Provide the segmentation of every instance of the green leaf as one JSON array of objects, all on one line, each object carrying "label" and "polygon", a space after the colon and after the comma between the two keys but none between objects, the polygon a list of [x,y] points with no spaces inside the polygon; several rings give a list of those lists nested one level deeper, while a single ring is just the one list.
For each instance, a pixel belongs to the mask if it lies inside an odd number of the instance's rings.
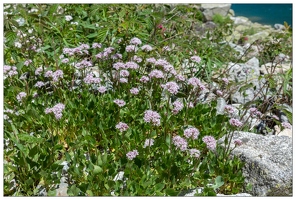
[{"label": "green leaf", "polygon": [[97,162],[100,167],[101,165],[102,167],[103,163],[101,155],[98,155],[98,159]]},{"label": "green leaf", "polygon": [[19,140],[26,141],[24,142],[31,143],[40,143],[44,141],[44,140],[43,138],[39,138],[26,134],[19,134],[18,136]]},{"label": "green leaf", "polygon": [[97,37],[98,34],[97,33],[93,33],[86,36],[88,38],[93,38]]},{"label": "green leaf", "polygon": [[100,166],[94,165],[94,169],[93,172],[95,175],[102,172],[103,170]]},{"label": "green leaf", "polygon": [[101,42],[103,42],[106,38],[108,34],[109,30],[109,28],[101,28],[98,32],[97,37],[98,35],[98,40]]},{"label": "green leaf", "polygon": [[47,194],[49,196],[56,196],[56,190],[49,190]]},{"label": "green leaf", "polygon": [[165,184],[163,183],[159,183],[155,185],[155,189],[156,191],[160,191],[164,188]]},{"label": "green leaf", "polygon": [[30,157],[34,157],[39,151],[39,149],[37,145],[35,146],[31,149],[30,148],[29,155]]},{"label": "green leaf", "polygon": [[68,189],[68,192],[69,196],[78,196],[81,190],[80,189],[75,186],[77,185],[72,185],[70,189]]},{"label": "green leaf", "polygon": [[87,196],[94,196],[92,191],[91,190],[87,190],[86,192]]},{"label": "green leaf", "polygon": [[224,182],[221,176],[217,176],[215,180],[215,185],[213,185],[214,190],[215,189],[218,189],[220,187],[224,184]]},{"label": "green leaf", "polygon": [[171,188],[167,188],[165,191],[166,194],[170,196],[177,196],[179,192]]}]

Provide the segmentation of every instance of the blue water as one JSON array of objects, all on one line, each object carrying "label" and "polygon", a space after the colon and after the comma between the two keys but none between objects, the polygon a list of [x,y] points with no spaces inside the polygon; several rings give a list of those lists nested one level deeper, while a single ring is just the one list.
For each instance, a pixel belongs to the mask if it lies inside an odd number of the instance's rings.
[{"label": "blue water", "polygon": [[233,9],[235,13],[235,16],[243,16],[248,18],[253,22],[257,22],[261,24],[270,25],[272,26],[277,23],[282,24],[284,24],[284,20],[286,22],[292,27],[292,4],[232,4],[230,9]]}]

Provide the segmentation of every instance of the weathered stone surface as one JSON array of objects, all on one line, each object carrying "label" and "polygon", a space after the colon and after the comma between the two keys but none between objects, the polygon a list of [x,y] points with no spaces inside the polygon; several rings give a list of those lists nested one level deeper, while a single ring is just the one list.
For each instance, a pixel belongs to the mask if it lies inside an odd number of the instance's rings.
[{"label": "weathered stone surface", "polygon": [[[258,82],[260,74],[259,67],[259,60],[255,57],[253,57],[245,63],[237,64],[233,65],[233,63],[229,63],[229,69],[230,67],[229,74],[229,80],[248,83],[252,83],[256,88],[260,88],[260,83]],[[254,89],[251,87],[245,90],[245,92],[246,96],[244,96],[243,92],[239,92],[238,89],[231,98],[234,103],[238,103],[243,104],[252,100],[253,100],[254,96]]]},{"label": "weathered stone surface", "polygon": [[278,30],[285,30],[286,29],[284,25],[280,24],[274,24],[274,28]]},{"label": "weathered stone surface", "polygon": [[201,4],[201,10],[202,10],[205,21],[210,21],[212,20],[214,15],[218,14],[222,16],[226,16],[230,10],[231,4],[224,3],[224,4],[213,3],[211,4]]},{"label": "weathered stone surface", "polygon": [[279,133],[278,136],[287,136],[291,138],[292,138],[292,130],[290,129],[285,129]]},{"label": "weathered stone surface", "polygon": [[[236,131],[233,136],[230,148],[234,148],[234,139],[240,139],[243,143],[242,145],[237,147],[232,151],[231,155],[237,155],[245,164],[243,171],[243,175],[245,176],[245,184],[251,183],[253,186],[251,194],[254,196],[288,196],[292,195],[292,180],[293,176],[292,169],[293,164],[292,161],[292,141],[289,137],[272,135],[264,136],[247,132]],[[224,147],[225,136],[217,141]]]},{"label": "weathered stone surface", "polygon": [[249,36],[248,38],[248,42],[251,43],[255,42],[257,40],[266,40],[267,38],[270,34],[270,32],[268,31],[263,31],[259,32],[255,34]]},{"label": "weathered stone surface", "polygon": [[241,16],[236,16],[238,17],[230,17],[230,19],[234,21],[234,25],[247,25],[251,23],[249,19],[245,17]]},{"label": "weathered stone surface", "polygon": [[262,74],[270,74],[271,72],[276,74],[280,73],[284,73],[290,69],[292,68],[292,64],[291,63],[287,63],[279,64],[275,66],[276,65],[271,63],[267,63],[262,65],[261,64],[260,71]]}]

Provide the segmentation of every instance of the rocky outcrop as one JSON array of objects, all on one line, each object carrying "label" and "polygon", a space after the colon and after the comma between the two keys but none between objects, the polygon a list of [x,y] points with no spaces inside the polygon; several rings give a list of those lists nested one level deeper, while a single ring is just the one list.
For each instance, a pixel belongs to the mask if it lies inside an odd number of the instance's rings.
[{"label": "rocky outcrop", "polygon": [[[292,140],[286,136],[278,136],[272,135],[264,136],[252,133],[235,131],[231,143],[231,148],[235,149],[231,153],[232,157],[234,155],[240,158],[245,164],[243,171],[243,174],[245,178],[245,184],[251,183],[253,185],[251,195],[256,196],[292,196],[292,182],[293,176],[292,169],[293,165],[292,158]],[[235,148],[234,142],[235,139],[240,139],[243,143],[242,145]],[[224,147],[225,136],[217,141]]]},{"label": "rocky outcrop", "polygon": [[203,14],[204,20],[205,21],[212,21],[214,15],[218,14],[222,16],[226,16],[230,10],[231,4],[223,3],[225,4],[221,4],[213,3],[209,4],[205,3],[207,4],[201,4],[201,6],[200,8]]},{"label": "rocky outcrop", "polygon": [[[260,88],[260,85],[258,81],[260,75],[259,66],[259,60],[254,57],[245,63],[236,64],[230,63],[229,66],[229,80],[240,82],[251,83],[258,88]],[[243,92],[239,92],[239,87],[237,90],[231,98],[231,99],[234,103],[238,103],[242,104],[250,101],[253,100],[254,96],[254,90],[252,86],[244,91],[245,95],[244,96]]]}]

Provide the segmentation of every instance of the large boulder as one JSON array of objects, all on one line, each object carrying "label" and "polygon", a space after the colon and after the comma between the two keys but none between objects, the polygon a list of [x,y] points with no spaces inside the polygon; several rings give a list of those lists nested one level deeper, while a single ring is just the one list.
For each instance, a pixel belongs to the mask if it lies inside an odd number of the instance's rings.
[{"label": "large boulder", "polygon": [[213,3],[209,4],[205,3],[206,4],[201,4],[201,8],[200,8],[203,13],[204,19],[206,21],[212,21],[214,15],[218,14],[222,16],[226,16],[230,10],[231,4],[223,3],[225,4]]},{"label": "large boulder", "polygon": [[[290,137],[284,136],[266,135],[268,136],[259,135],[254,133],[237,131],[233,135],[230,148],[234,148],[231,154],[240,158],[245,164],[243,170],[243,174],[245,177],[245,184],[252,183],[252,191],[248,193],[254,196],[292,196],[292,182],[293,176],[292,169],[293,165],[292,158],[292,141]],[[243,143],[242,145],[235,148],[234,141],[236,139],[240,139]],[[224,146],[225,135],[217,142]]]}]

